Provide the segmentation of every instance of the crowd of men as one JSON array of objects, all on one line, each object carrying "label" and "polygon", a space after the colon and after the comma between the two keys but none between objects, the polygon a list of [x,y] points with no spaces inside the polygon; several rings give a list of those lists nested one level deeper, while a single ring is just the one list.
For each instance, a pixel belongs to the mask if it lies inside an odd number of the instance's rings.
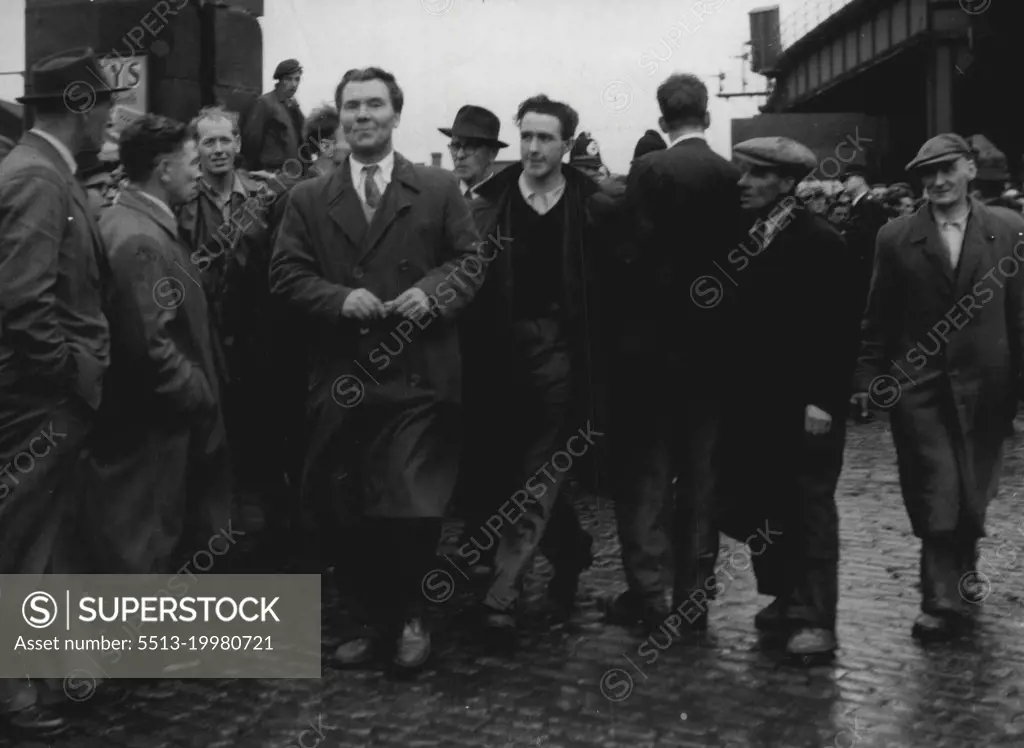
[{"label": "crowd of men", "polygon": [[[90,49],[44,59],[32,71],[33,126],[0,165],[0,574],[169,572],[231,524],[246,501],[264,508],[273,532],[268,549],[291,553],[281,529],[292,527],[305,546],[319,527],[330,537],[321,547],[343,600],[336,664],[418,671],[432,653],[423,613],[443,518],[453,505],[466,522],[455,564],[481,583],[478,621],[484,635],[515,644],[523,580],[538,549],[555,567],[547,592],[557,616],[571,616],[594,543],[574,512],[570,480],[614,499],[627,590],[609,605],[609,622],[641,626],[651,640],[699,635],[708,628],[710,602],[725,591],[716,576],[720,532],[750,544],[759,592],[773,598],[753,622],[801,662],[835,651],[839,545],[836,493],[848,417],[889,409],[906,507],[921,545],[922,610],[912,630],[919,639],[945,639],[971,630],[976,550],[1018,398],[1024,327],[1018,245],[1024,217],[971,197],[977,154],[961,136],[944,133],[926,142],[906,170],[922,182],[926,205],[891,222],[869,192],[863,172],[848,173],[850,215],[841,232],[796,195],[817,160],[809,148],[788,138],[759,138],[734,145],[732,162],[709,149],[708,90],[694,75],[672,75],[657,89],[661,130],[642,134],[628,178],[610,176],[572,106],[537,94],[516,112],[521,162],[497,172],[500,120],[481,106],[465,105],[446,129],[455,172],[413,164],[392,146],[405,95],[393,75],[374,67],[345,72],[330,106],[304,120],[294,100],[303,69],[294,59],[277,66],[278,87],[260,99],[244,127],[224,108],[204,108],[189,125],[146,114],[123,129],[118,144],[120,180],[106,195],[87,196],[77,160],[101,148],[113,91],[100,91],[90,112],[69,112],[62,99],[67,84],[103,73]],[[13,728],[40,735],[66,725],[41,683],[0,680],[0,713]]]}]

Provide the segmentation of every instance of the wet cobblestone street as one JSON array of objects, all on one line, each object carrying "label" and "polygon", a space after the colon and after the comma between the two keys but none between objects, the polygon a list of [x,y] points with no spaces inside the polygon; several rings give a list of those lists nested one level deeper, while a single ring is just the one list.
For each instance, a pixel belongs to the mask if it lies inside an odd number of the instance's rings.
[{"label": "wet cobblestone street", "polygon": [[[131,698],[116,706],[82,703],[75,731],[50,742],[18,744],[0,737],[0,748],[48,746],[55,748],[360,748],[698,748],[919,748],[1024,746],[1024,470],[1021,436],[1009,444],[1000,498],[991,506],[979,569],[991,583],[974,639],[923,647],[911,638],[910,627],[919,609],[917,549],[900,497],[891,442],[883,423],[851,427],[839,493],[842,543],[838,656],[833,664],[803,670],[759,643],[752,617],[769,600],[756,596],[748,559],[737,553],[731,579],[719,577],[726,590],[712,608],[710,635],[701,645],[676,641],[653,659],[636,654],[642,640],[628,630],[603,623],[599,600],[624,589],[611,505],[583,505],[587,528],[597,537],[596,563],[582,578],[579,612],[564,630],[550,631],[539,613],[532,614],[515,658],[488,655],[456,613],[467,608],[472,594],[461,586],[452,598],[432,608],[436,653],[432,667],[412,682],[391,681],[377,672],[342,672],[325,665],[321,681],[168,681],[134,685]],[[540,559],[529,582],[531,606],[537,610],[550,567]],[[722,547],[725,565],[738,544],[729,539]],[[337,645],[325,627],[324,653]]]}]

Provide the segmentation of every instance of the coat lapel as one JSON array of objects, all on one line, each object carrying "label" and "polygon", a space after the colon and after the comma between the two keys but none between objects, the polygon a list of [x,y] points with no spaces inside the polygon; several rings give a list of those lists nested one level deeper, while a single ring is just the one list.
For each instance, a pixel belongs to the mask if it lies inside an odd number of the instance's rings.
[{"label": "coat lapel", "polygon": [[958,298],[966,294],[973,286],[983,259],[992,255],[987,249],[996,238],[988,223],[987,211],[980,202],[972,199],[971,214],[962,248],[956,282],[956,294]]},{"label": "coat lapel", "polygon": [[362,261],[375,250],[394,222],[410,209],[412,204],[406,188],[418,191],[418,184],[411,163],[396,153],[392,179],[382,198],[381,203],[373,217],[366,240],[362,246],[358,261]]},{"label": "coat lapel", "polygon": [[351,179],[351,170],[350,163],[347,158],[331,178],[329,189],[329,203],[328,214],[345,235],[353,247],[360,248],[368,228],[358,195]]},{"label": "coat lapel", "polygon": [[950,262],[948,250],[939,233],[928,206],[923,206],[911,219],[912,223],[910,239],[915,246],[919,247],[928,262],[933,268],[937,276],[941,278],[947,289],[952,291],[954,284],[954,272]]}]

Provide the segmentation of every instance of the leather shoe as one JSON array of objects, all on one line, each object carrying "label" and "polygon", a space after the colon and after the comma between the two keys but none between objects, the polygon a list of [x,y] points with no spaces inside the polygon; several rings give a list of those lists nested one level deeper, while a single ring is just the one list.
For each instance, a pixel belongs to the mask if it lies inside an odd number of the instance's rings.
[{"label": "leather shoe", "polygon": [[353,667],[365,664],[373,660],[375,654],[374,649],[374,640],[369,637],[361,637],[343,643],[336,650],[333,656],[334,663],[342,667]]},{"label": "leather shoe", "polygon": [[420,619],[412,619],[406,623],[398,640],[393,660],[394,665],[404,670],[417,670],[425,665],[431,655],[431,638]]},{"label": "leather shoe", "polygon": [[788,624],[785,614],[784,605],[781,599],[778,598],[771,603],[756,614],[754,620],[755,628],[761,631],[776,631],[786,628]]},{"label": "leather shoe", "polygon": [[26,708],[11,712],[6,712],[0,715],[6,721],[16,730],[24,734],[39,737],[55,736],[65,731],[68,727],[67,722],[61,717],[48,709],[36,704],[34,704]]},{"label": "leather shoe", "polygon": [[914,622],[912,632],[914,638],[924,642],[947,641],[956,637],[961,633],[964,627],[956,615],[937,615],[926,613],[921,613]]},{"label": "leather shoe", "polygon": [[835,635],[831,631],[821,628],[801,628],[794,632],[789,639],[786,646],[787,653],[794,656],[805,657],[810,657],[828,655],[833,654],[837,646]]}]

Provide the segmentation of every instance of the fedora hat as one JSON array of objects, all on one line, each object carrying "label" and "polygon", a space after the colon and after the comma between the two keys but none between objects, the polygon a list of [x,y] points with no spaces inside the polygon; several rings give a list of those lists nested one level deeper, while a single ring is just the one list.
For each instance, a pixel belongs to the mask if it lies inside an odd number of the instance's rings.
[{"label": "fedora hat", "polygon": [[30,103],[39,101],[70,98],[77,104],[73,107],[69,105],[70,111],[86,111],[92,106],[80,104],[84,100],[108,99],[115,93],[131,90],[131,87],[113,88],[92,48],[84,47],[59,52],[39,60],[30,70],[31,92],[16,99],[19,103]]},{"label": "fedora hat", "polygon": [[494,144],[499,148],[505,148],[508,144],[498,139],[500,131],[500,122],[497,116],[487,109],[472,105],[465,105],[457,112],[452,128],[439,128],[440,132],[449,137],[469,138],[486,141]]}]

